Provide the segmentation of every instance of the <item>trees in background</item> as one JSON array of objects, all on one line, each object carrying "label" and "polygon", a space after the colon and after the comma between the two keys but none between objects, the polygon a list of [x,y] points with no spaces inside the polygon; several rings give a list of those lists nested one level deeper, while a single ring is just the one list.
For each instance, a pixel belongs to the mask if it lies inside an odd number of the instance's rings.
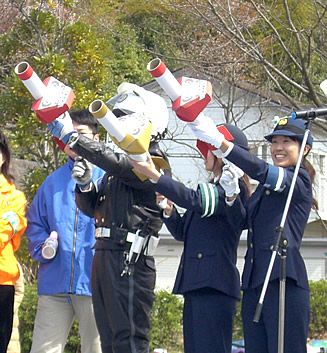
[{"label": "trees in background", "polygon": [[[65,158],[49,136],[46,127],[36,119],[30,108],[33,99],[14,73],[15,64],[23,60],[27,60],[42,79],[51,75],[72,87],[76,95],[74,109],[86,108],[94,98],[107,99],[114,94],[118,85],[124,81],[142,84],[152,79],[145,69],[149,60],[157,56],[163,58],[168,67],[172,70],[182,67],[198,73],[200,77],[219,80],[222,84],[227,83],[230,88],[229,96],[222,99],[220,91],[215,92],[216,98],[224,109],[226,120],[238,124],[245,112],[235,109],[235,88],[247,82],[257,89],[277,92],[287,99],[289,106],[298,109],[302,105],[319,106],[327,102],[319,87],[319,83],[327,77],[326,37],[327,33],[327,5],[321,0],[120,0],[103,1],[95,0],[3,0],[0,29],[0,124],[7,130],[16,157],[37,161],[39,166],[26,176],[26,192],[30,199],[46,175],[59,166]],[[179,139],[173,133],[170,138]]]},{"label": "trees in background", "polygon": [[[299,108],[299,102],[321,106],[326,100],[319,87],[319,83],[327,77],[326,37],[327,33],[327,5],[324,1],[316,0],[216,0],[184,0],[176,1],[164,0],[171,6],[175,6],[176,10],[188,15],[191,21],[197,25],[193,28],[197,38],[184,54],[192,58],[195,66],[212,77],[216,76],[232,80],[237,83],[240,79],[252,82],[259,87],[264,87],[282,94],[289,102],[292,107]],[[179,41],[192,41],[184,33]]]}]

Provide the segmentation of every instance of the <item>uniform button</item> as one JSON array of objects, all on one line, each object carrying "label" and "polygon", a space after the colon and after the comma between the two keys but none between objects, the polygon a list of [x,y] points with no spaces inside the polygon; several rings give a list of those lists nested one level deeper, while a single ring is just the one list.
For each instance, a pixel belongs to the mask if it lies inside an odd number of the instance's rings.
[{"label": "uniform button", "polygon": [[253,243],[250,243],[250,248],[253,248]]},{"label": "uniform button", "polygon": [[197,256],[198,259],[202,259],[203,255],[202,253],[198,253]]},{"label": "uniform button", "polygon": [[274,249],[274,245],[271,245],[270,248],[270,250],[273,250]]},{"label": "uniform button", "polygon": [[266,190],[265,193],[268,197],[270,194],[270,190]]},{"label": "uniform button", "polygon": [[250,261],[251,263],[252,264],[253,264],[253,260],[252,257]]},{"label": "uniform button", "polygon": [[101,222],[104,223],[104,218],[101,218]]},{"label": "uniform button", "polygon": [[100,196],[99,201],[102,202],[103,198],[104,197]]},{"label": "uniform button", "polygon": [[105,200],[106,196],[104,194],[103,196],[103,200]]},{"label": "uniform button", "polygon": [[98,223],[98,219],[95,219],[95,223]]},{"label": "uniform button", "polygon": [[251,233],[254,231],[252,230],[254,229],[250,228],[247,230]]}]

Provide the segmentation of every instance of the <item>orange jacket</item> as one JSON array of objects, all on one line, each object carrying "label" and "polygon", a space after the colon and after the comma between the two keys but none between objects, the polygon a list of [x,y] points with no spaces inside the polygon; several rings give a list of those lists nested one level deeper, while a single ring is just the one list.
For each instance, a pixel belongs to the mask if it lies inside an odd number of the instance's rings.
[{"label": "orange jacket", "polygon": [[0,285],[14,285],[19,276],[19,270],[16,259],[13,253],[19,248],[21,237],[26,229],[27,221],[25,217],[26,199],[23,193],[15,188],[14,184],[9,182],[1,173],[0,176]]}]

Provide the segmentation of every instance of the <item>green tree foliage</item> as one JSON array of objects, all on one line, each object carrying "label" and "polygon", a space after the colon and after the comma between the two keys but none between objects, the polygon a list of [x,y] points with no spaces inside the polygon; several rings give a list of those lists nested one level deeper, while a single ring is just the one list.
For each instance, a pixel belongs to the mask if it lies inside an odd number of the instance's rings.
[{"label": "green tree foliage", "polygon": [[[38,161],[42,167],[51,165],[55,168],[63,161],[59,158],[55,158],[54,146],[46,131],[45,126],[40,124],[31,112],[30,107],[33,99],[13,72],[13,68],[19,61],[26,60],[31,64],[35,71],[42,79],[51,75],[72,87],[76,96],[73,109],[86,108],[94,98],[108,99],[115,91],[117,86],[125,80],[137,83],[144,83],[149,77],[145,68],[147,62],[150,58],[140,46],[136,33],[129,25],[123,22],[116,27],[120,31],[112,32],[100,25],[96,25],[91,16],[85,17],[72,1],[65,5],[60,4],[63,15],[60,16],[52,10],[56,1],[41,2],[35,1],[33,7],[23,9],[21,18],[12,29],[0,37],[0,65],[2,69],[0,73],[3,83],[0,99],[1,122],[8,127],[12,134],[14,148],[16,155]],[[109,11],[107,18],[113,15]]]},{"label": "green tree foliage", "polygon": [[[327,60],[325,53],[327,28],[327,6],[325,2],[317,0],[251,0],[245,1],[213,0],[186,0],[172,1],[166,0],[170,7],[175,7],[177,11],[189,16],[189,20],[194,27],[192,33],[197,33],[198,41],[188,46],[188,50],[185,54],[202,71],[213,77],[220,76],[223,80],[234,81],[243,80],[250,81],[260,87],[264,87],[282,94],[294,108],[299,108],[299,102],[321,106],[326,100],[318,84],[326,78]],[[179,42],[185,41],[184,33],[182,31]],[[186,40],[190,41],[191,35]]]},{"label": "green tree foliage", "polygon": [[[141,84],[150,78],[146,70],[146,64],[151,58],[140,44],[138,34],[127,21],[118,21],[114,31],[94,20],[93,13],[89,11],[96,2],[54,1],[30,1],[18,0],[13,2],[19,11],[19,16],[14,25],[0,36],[0,122],[9,137],[15,157],[36,161],[39,165],[26,176],[25,192],[30,201],[45,177],[64,162],[66,158],[49,136],[45,125],[40,123],[31,110],[31,105],[34,99],[14,73],[14,66],[22,61],[27,61],[42,80],[52,75],[72,88],[76,96],[72,109],[86,108],[94,99],[98,98],[106,100],[115,93],[118,86],[123,80]],[[97,6],[98,16],[103,12],[101,19],[110,22],[113,15],[110,11],[111,2]],[[27,253],[25,240],[20,251],[22,265],[28,265],[35,272]],[[34,278],[36,273],[29,277]]]},{"label": "green tree foliage", "polygon": [[[255,39],[256,42],[261,49],[263,57],[269,60],[282,72],[294,82],[283,79],[283,90],[288,94],[299,99],[305,99],[319,104],[319,98],[313,93],[307,94],[293,83],[295,82],[304,86],[305,90],[319,91],[318,85],[322,80],[326,78],[327,64],[325,55],[323,55],[323,51],[326,46],[325,42],[327,19],[325,15],[327,9],[315,1],[309,0],[291,0],[278,2],[269,0],[261,2],[253,2],[257,17],[254,25],[249,27],[247,37],[251,40]],[[261,70],[261,75],[257,76],[262,80],[266,80],[265,70]],[[277,77],[276,73],[272,76]]]},{"label": "green tree foliage", "polygon": [[[182,34],[186,36],[193,37],[193,25],[191,19],[182,12],[178,11],[166,1],[158,0],[142,0],[136,1],[132,0],[103,2],[99,0],[92,0],[80,11],[83,15],[86,21],[92,21],[92,24],[106,33],[111,33],[118,41],[118,48],[122,43],[126,49],[132,47],[138,52],[142,52],[146,60],[142,62],[139,68],[144,74],[146,65],[149,60],[156,56],[164,57],[167,65],[173,69],[179,68],[182,64],[183,52],[189,45],[188,40],[180,41]],[[150,77],[147,73],[144,78],[148,81]]]}]

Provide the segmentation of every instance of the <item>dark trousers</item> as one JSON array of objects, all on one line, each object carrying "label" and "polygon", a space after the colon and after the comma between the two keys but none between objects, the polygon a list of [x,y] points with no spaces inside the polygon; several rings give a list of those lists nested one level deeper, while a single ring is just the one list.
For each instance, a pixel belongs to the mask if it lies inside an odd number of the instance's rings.
[{"label": "dark trousers", "polygon": [[236,299],[214,289],[208,288],[202,288],[202,289],[191,291],[184,294],[183,326],[184,342],[184,353],[230,353],[232,340],[232,324],[236,306]]},{"label": "dark trousers", "polygon": [[[245,343],[245,349],[247,353],[276,353],[278,350],[278,314],[279,292],[279,281],[275,280],[269,283],[264,300],[262,312],[260,319],[258,323],[254,323],[253,319],[257,303],[261,292],[261,288],[251,289],[244,290],[242,304],[242,315]],[[295,282],[291,279],[287,279],[286,286],[285,312],[284,353],[307,353],[306,344],[308,333],[310,309],[310,304],[309,291],[296,286]]]},{"label": "dark trousers", "polygon": [[149,341],[148,334],[150,327],[150,313],[154,300],[154,290],[156,276],[154,258],[141,255],[137,262],[131,275],[121,275],[124,268],[124,252],[119,250],[108,250],[100,249],[95,252],[93,261],[92,278],[93,303],[94,307],[95,317],[101,341],[102,353],[149,353]]},{"label": "dark trousers", "polygon": [[11,337],[13,321],[13,317],[14,299],[15,290],[13,285],[0,285],[0,353],[6,353],[9,342]]}]

